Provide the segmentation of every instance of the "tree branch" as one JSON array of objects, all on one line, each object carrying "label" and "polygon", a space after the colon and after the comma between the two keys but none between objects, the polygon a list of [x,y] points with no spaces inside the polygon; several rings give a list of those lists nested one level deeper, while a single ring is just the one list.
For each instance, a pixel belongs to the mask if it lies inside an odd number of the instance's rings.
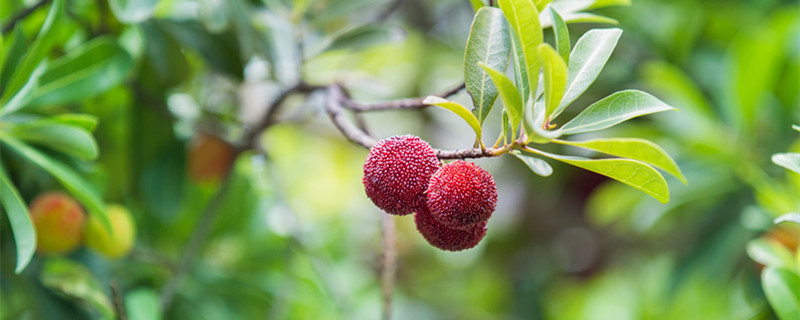
[{"label": "tree branch", "polygon": [[264,116],[257,124],[250,128],[245,136],[244,141],[243,150],[247,150],[255,146],[256,140],[264,130],[275,123],[275,116],[284,102],[291,94],[298,93],[308,93],[325,87],[311,85],[301,81],[295,85],[281,92],[270,104],[267,108],[267,112]]},{"label": "tree branch", "polygon": [[[424,97],[397,100],[378,103],[366,104],[360,104],[348,98],[342,102],[346,108],[358,112],[365,112],[389,110],[402,109],[420,109],[430,106],[423,103]],[[463,83],[459,85],[436,95],[443,98],[446,98],[459,92],[466,87],[464,83]]]},{"label": "tree branch", "polygon": [[32,6],[27,8],[23,10],[12,18],[4,25],[2,29],[2,33],[5,34],[12,30],[15,24],[19,21],[23,19],[32,13],[40,7],[48,3],[51,0],[40,0]]}]

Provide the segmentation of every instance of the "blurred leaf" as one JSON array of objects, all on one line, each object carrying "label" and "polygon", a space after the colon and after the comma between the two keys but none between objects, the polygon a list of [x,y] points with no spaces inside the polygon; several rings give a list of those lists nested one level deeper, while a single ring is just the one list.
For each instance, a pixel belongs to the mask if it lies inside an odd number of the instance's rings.
[{"label": "blurred leaf", "polygon": [[142,67],[139,82],[154,92],[161,92],[178,85],[188,78],[190,71],[190,67],[181,48],[173,37],[163,30],[161,26],[153,21],[148,21],[140,25],[145,36],[145,62]]},{"label": "blurred leaf", "polygon": [[43,60],[33,71],[28,80],[20,90],[10,98],[10,99],[6,105],[0,107],[0,118],[3,115],[12,113],[23,108],[28,105],[39,83],[41,77],[47,67],[47,60]]},{"label": "blurred leaf", "polygon": [[68,125],[58,124],[45,124],[34,122],[34,123],[15,126],[11,132],[11,135],[21,140],[34,144],[46,146],[57,151],[86,160],[93,160],[97,158],[98,154],[98,148],[93,136],[87,131],[82,128]]},{"label": "blurred leaf", "polygon": [[158,22],[161,27],[166,30],[185,47],[192,48],[200,54],[215,69],[223,72],[238,79],[242,79],[244,66],[238,51],[238,44],[235,37],[228,34],[214,34],[210,33],[203,28],[201,24],[191,21],[181,21],[165,20]]},{"label": "blurred leaf", "polygon": [[[610,17],[584,12],[575,12],[563,11],[558,6],[553,7],[561,13],[561,17],[567,24],[576,23],[587,23],[602,24],[619,25],[619,21]],[[540,17],[540,22],[543,28],[551,27],[553,24],[552,18],[548,15],[544,15]],[[570,1],[559,1],[559,3],[568,2]]]},{"label": "blurred leaf", "polygon": [[538,11],[540,12],[549,4],[554,0],[533,0]]},{"label": "blurred leaf", "polygon": [[791,252],[779,242],[771,239],[761,238],[750,241],[747,245],[747,254],[755,261],[769,267],[786,269],[791,270],[795,270],[795,263]]},{"label": "blurred leaf", "polygon": [[544,156],[609,177],[642,191],[663,203],[669,202],[669,194],[668,185],[660,173],[648,165],[635,160],[625,159],[591,159],[580,157],[558,155],[536,150],[538,151],[530,151]]},{"label": "blurred leaf", "polygon": [[10,79],[4,91],[0,102],[8,101],[9,97],[16,94],[28,80],[35,69],[48,54],[57,34],[52,31],[56,20],[60,20],[63,0],[54,0],[51,6],[47,16],[35,40],[26,50],[25,55],[17,66]]},{"label": "blurred leaf", "polygon": [[382,26],[368,25],[364,25],[348,31],[336,37],[323,51],[344,50],[359,50],[393,41],[398,38],[397,35],[392,28]]},{"label": "blurred leaf", "polygon": [[477,13],[479,9],[487,5],[482,1],[484,0],[470,0],[470,2],[472,6],[474,11]]},{"label": "blurred leaf", "polygon": [[672,97],[678,100],[682,111],[687,109],[694,111],[698,116],[702,116],[706,120],[717,120],[702,91],[692,79],[678,67],[668,63],[659,61],[651,61],[644,64],[642,68],[642,75],[647,85],[661,92],[666,96]]},{"label": "blurred leaf", "polygon": [[509,122],[510,122],[508,114],[506,110],[503,110],[502,115],[502,122],[503,134],[504,140],[508,137],[509,131]]},{"label": "blurred leaf", "polygon": [[523,107],[519,92],[512,81],[503,73],[490,67],[482,62],[477,62],[488,74],[491,78],[491,80],[498,89],[509,119],[511,123],[512,135],[515,134],[522,118]]},{"label": "blurred leaf", "polygon": [[612,155],[640,161],[648,164],[665,171],[676,177],[686,184],[687,181],[680,169],[673,159],[661,148],[657,145],[647,140],[632,138],[610,138],[608,139],[598,139],[586,141],[565,141],[559,140],[555,142],[563,144],[584,148]]},{"label": "blurred leaf", "polygon": [[578,41],[573,49],[569,59],[567,85],[563,99],[553,115],[553,118],[557,117],[564,109],[576,99],[594,82],[610,56],[622,32],[621,29],[613,28],[611,29],[593,29],[585,33]]},{"label": "blurred leaf", "polygon": [[15,273],[19,274],[26,268],[34,254],[36,247],[36,233],[24,201],[15,187],[7,175],[2,165],[0,165],[0,200],[5,211],[12,229],[16,246],[17,258]]},{"label": "blurred leaf", "polygon": [[[518,54],[516,62],[520,69],[525,70],[526,77],[521,77],[523,82],[522,87],[528,87],[531,93],[538,89],[539,71],[541,67],[541,62],[538,51],[538,46],[543,42],[543,35],[540,23],[538,10],[531,0],[500,0],[499,4],[514,33],[514,43],[518,45]],[[523,96],[523,102],[527,101],[530,97]]]},{"label": "blurred leaf", "polygon": [[104,92],[122,82],[131,69],[133,62],[127,52],[123,49],[111,37],[100,37],[90,41],[71,51],[65,56],[53,61],[48,69],[41,77],[41,82],[35,93],[32,105],[55,104],[61,104],[89,98]]},{"label": "blurred leaf", "polygon": [[479,62],[502,73],[508,68],[511,46],[508,25],[503,17],[503,13],[498,8],[485,7],[478,10],[472,23],[465,51],[464,64],[464,76],[466,89],[472,98],[474,107],[473,112],[481,125],[489,113],[498,95],[497,83],[490,81],[486,70],[479,65]]},{"label": "blurred leaf", "polygon": [[12,34],[12,40],[10,44],[7,44],[7,48],[5,48],[3,64],[0,70],[0,95],[4,95],[4,93],[7,88],[8,82],[11,76],[18,66],[27,46],[26,39],[23,33],[21,24],[16,24]]},{"label": "blurred leaf", "polygon": [[800,213],[789,213],[782,215],[774,219],[774,224],[777,224],[785,222],[791,222],[793,223],[800,224]]},{"label": "blurred leaf", "polygon": [[771,159],[773,163],[782,167],[800,174],[800,153],[777,153],[773,154]]},{"label": "blurred leaf", "polygon": [[99,282],[93,274],[84,266],[76,262],[61,258],[46,259],[40,278],[43,285],[65,296],[78,299],[87,303],[102,314],[105,319],[113,319],[115,314],[113,307],[110,300],[101,288]]},{"label": "blurred leaf", "polygon": [[648,114],[670,110],[674,109],[651,95],[647,93],[637,90],[624,90],[612,94],[598,101],[591,105],[574,118],[565,124],[562,128],[564,134],[574,134],[601,130],[625,121],[632,118]]},{"label": "blurred leaf", "polygon": [[548,163],[541,159],[527,155],[515,150],[510,153],[524,163],[535,173],[543,177],[547,177],[551,175],[553,171],[552,167]]},{"label": "blurred leaf", "polygon": [[768,267],[762,273],[762,280],[765,293],[769,302],[781,320],[795,320],[800,319],[800,289],[800,277],[795,273],[785,270]]},{"label": "blurred leaf", "polygon": [[92,132],[97,125],[98,121],[97,117],[92,115],[86,114],[80,114],[74,113],[72,114],[62,114],[50,116],[36,120],[34,123],[28,123],[25,125],[42,124],[61,124],[76,127],[82,128],[87,131]]},{"label": "blurred leaf", "polygon": [[797,131],[800,132],[800,126],[798,125],[792,125],[792,128]]},{"label": "blurred leaf", "polygon": [[109,7],[116,18],[121,22],[130,24],[143,22],[151,17],[155,8],[155,7],[159,0],[109,0]]},{"label": "blurred leaf", "polygon": [[562,17],[558,13],[558,12],[550,6],[550,15],[553,21],[553,28],[554,36],[556,40],[556,48],[559,54],[562,58],[565,63],[568,63],[571,49],[571,46],[568,28]]},{"label": "blurred leaf", "polygon": [[127,311],[129,320],[161,320],[161,312],[158,297],[154,291],[150,289],[137,289],[132,291],[131,291],[125,295],[125,307]]},{"label": "blurred leaf", "polygon": [[542,43],[539,47],[539,53],[542,59],[544,70],[544,87],[545,111],[544,118],[548,123],[562,99],[566,85],[567,79],[567,67],[564,61],[552,47],[546,43]]},{"label": "blurred leaf", "polygon": [[104,226],[110,229],[110,223],[106,215],[104,205],[100,197],[96,194],[94,189],[79,175],[65,165],[55,160],[35,149],[11,137],[3,137],[2,141],[21,156],[34,163],[52,175],[76,198],[87,208],[90,214],[95,215],[100,219]]},{"label": "blurred leaf", "polygon": [[434,105],[442,107],[453,112],[467,122],[477,135],[477,139],[480,140],[481,136],[481,126],[477,119],[467,108],[460,104],[455,102],[444,99],[440,97],[434,96],[429,96],[424,99],[423,104]]}]

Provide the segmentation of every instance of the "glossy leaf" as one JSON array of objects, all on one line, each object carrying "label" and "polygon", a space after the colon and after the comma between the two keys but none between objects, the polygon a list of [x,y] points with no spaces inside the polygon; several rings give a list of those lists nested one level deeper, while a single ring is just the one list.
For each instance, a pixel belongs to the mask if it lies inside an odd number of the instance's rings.
[{"label": "glossy leaf", "polygon": [[576,99],[594,82],[610,56],[623,30],[614,28],[612,29],[593,29],[585,33],[578,41],[573,49],[569,59],[567,85],[563,99],[554,114],[554,118],[560,114],[564,109]]},{"label": "glossy leaf", "polygon": [[466,90],[471,95],[474,106],[474,114],[481,125],[492,107],[497,97],[498,93],[496,86],[490,79],[488,74],[478,63],[482,63],[496,70],[503,72],[508,68],[511,45],[508,26],[500,10],[492,7],[482,7],[476,14],[471,27],[464,58],[464,73]]},{"label": "glossy leaf", "polygon": [[28,105],[31,99],[34,95],[34,92],[39,84],[41,76],[45,71],[47,67],[47,61],[43,60],[31,74],[28,80],[18,92],[11,97],[7,104],[4,105],[0,111],[0,116],[12,113],[21,109]]},{"label": "glossy leaf", "polygon": [[[559,12],[562,12],[561,16],[564,21],[568,24],[577,23],[589,23],[600,24],[619,25],[619,21],[615,19],[608,17],[600,15],[590,13],[582,12],[571,12],[563,11],[556,7]],[[540,22],[543,28],[551,27],[553,24],[551,17],[545,15],[540,17]],[[560,1],[557,3],[568,2],[570,1]]]},{"label": "glossy leaf", "polygon": [[97,158],[98,154],[98,148],[94,138],[89,132],[82,128],[63,124],[31,123],[33,124],[16,126],[11,132],[12,136],[23,141],[48,147],[54,150],[86,160],[93,160]]},{"label": "glossy leaf", "polygon": [[786,270],[769,267],[762,272],[761,277],[765,294],[768,301],[780,320],[795,320],[800,319],[800,289],[800,276],[796,273]]},{"label": "glossy leaf", "polygon": [[567,25],[563,19],[556,10],[551,7],[549,10],[551,18],[553,22],[553,29],[554,35],[556,42],[556,47],[557,51],[564,61],[566,63],[568,63],[571,50],[571,46],[569,34]]},{"label": "glossy leaf", "polygon": [[535,173],[543,177],[547,177],[551,175],[553,171],[552,167],[548,163],[541,159],[521,153],[518,151],[512,151],[511,154],[520,160],[527,165],[529,169]]},{"label": "glossy leaf", "polygon": [[651,95],[642,91],[634,90],[625,90],[617,92],[602,99],[591,105],[577,116],[563,126],[563,130],[564,134],[574,134],[601,130],[612,126],[632,118],[648,114],[670,110],[674,109]]},{"label": "glossy leaf", "polygon": [[460,104],[455,102],[444,99],[440,97],[434,96],[427,96],[423,102],[424,104],[433,105],[439,106],[451,111],[466,121],[469,126],[473,129],[476,134],[479,140],[481,136],[481,128],[480,124],[477,119],[467,108]]},{"label": "glossy leaf", "polygon": [[632,138],[610,138],[606,139],[598,139],[586,141],[566,141],[558,140],[557,143],[579,147],[596,151],[611,155],[637,160],[663,170],[681,180],[682,182],[687,183],[687,180],[674,160],[661,148],[657,145],[647,140]]},{"label": "glossy leaf", "polygon": [[775,268],[781,268],[790,270],[794,270],[795,265],[792,253],[780,243],[774,240],[761,238],[750,241],[747,245],[747,252],[751,259],[763,265]]},{"label": "glossy leaf", "polygon": [[[530,91],[534,91],[538,86],[539,71],[541,67],[541,63],[538,51],[538,46],[543,42],[543,35],[540,23],[538,10],[531,0],[499,0],[499,4],[513,31],[515,38],[514,43],[519,45],[518,56],[516,62],[520,67],[520,69],[524,69],[527,76],[522,78],[524,88],[526,85]],[[523,101],[527,101],[528,97],[523,97]]]},{"label": "glossy leaf", "polygon": [[544,70],[543,74],[544,84],[545,114],[544,115],[545,119],[548,123],[562,99],[566,85],[567,79],[567,68],[566,64],[558,54],[549,44],[544,43],[539,46],[539,53],[542,59]]},{"label": "glossy leaf", "polygon": [[110,299],[105,293],[96,277],[84,266],[77,262],[62,258],[48,259],[45,263],[40,278],[41,283],[46,287],[59,293],[78,300],[85,303],[102,314],[105,319],[114,319],[114,310]]},{"label": "glossy leaf", "polygon": [[76,127],[78,127],[90,132],[94,130],[97,125],[98,121],[97,117],[89,114],[80,114],[74,113],[72,114],[61,114],[39,119],[29,124],[32,125],[61,124]]},{"label": "glossy leaf", "polygon": [[792,128],[797,131],[800,132],[800,125],[792,125]]},{"label": "glossy leaf", "polygon": [[800,174],[800,153],[777,153],[773,154],[771,159],[773,163],[782,167]]},{"label": "glossy leaf", "polygon": [[65,165],[53,159],[41,152],[25,144],[14,138],[8,137],[4,137],[3,142],[22,157],[30,161],[51,174],[57,180],[78,200],[87,208],[90,214],[96,215],[105,226],[110,229],[109,221],[105,211],[104,205],[101,199],[96,193],[90,184],[85,181],[81,176]]},{"label": "glossy leaf", "polygon": [[642,191],[663,203],[669,202],[669,192],[667,183],[660,173],[648,165],[635,160],[625,159],[591,159],[580,157],[558,155],[536,150],[535,153],[606,176],[621,182]]},{"label": "glossy leaf", "polygon": [[14,240],[16,245],[17,261],[15,273],[19,274],[26,268],[33,256],[36,248],[36,234],[35,229],[28,213],[28,210],[24,201],[15,187],[0,164],[0,201],[5,211],[14,236]]},{"label": "glossy leaf", "polygon": [[159,0],[109,0],[109,7],[116,18],[121,22],[131,24],[143,22],[151,17]]},{"label": "glossy leaf", "polygon": [[36,90],[31,105],[55,104],[62,104],[88,98],[106,91],[122,82],[132,67],[133,63],[131,58],[126,51],[119,46],[113,39],[106,37],[101,37],[86,43],[51,63],[49,68],[41,77],[40,84]]},{"label": "glossy leaf", "polygon": [[18,92],[28,80],[30,76],[36,68],[49,52],[57,35],[53,31],[53,25],[60,19],[63,9],[63,0],[54,0],[51,6],[47,16],[36,38],[30,46],[26,48],[26,53],[12,75],[7,86],[5,88],[0,102],[4,102],[8,101],[10,97]]},{"label": "glossy leaf", "polygon": [[774,224],[777,224],[785,222],[790,222],[798,224],[800,224],[800,213],[793,213],[795,212],[791,213],[784,214],[778,217],[774,220]]},{"label": "glossy leaf", "polygon": [[493,83],[499,90],[499,92],[509,119],[511,123],[512,133],[517,132],[517,129],[522,118],[523,107],[521,98],[518,90],[512,81],[504,73],[494,69],[480,62],[480,66],[489,74]]}]

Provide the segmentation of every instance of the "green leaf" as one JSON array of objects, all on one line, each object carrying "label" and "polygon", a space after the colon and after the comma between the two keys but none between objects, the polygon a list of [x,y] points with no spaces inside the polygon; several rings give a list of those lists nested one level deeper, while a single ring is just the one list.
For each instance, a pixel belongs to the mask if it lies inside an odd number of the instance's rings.
[{"label": "green leaf", "polygon": [[773,154],[771,159],[773,163],[780,166],[800,174],[800,153],[777,153]]},{"label": "green leaf", "polygon": [[62,114],[51,116],[41,119],[35,121],[30,124],[61,124],[81,128],[87,131],[92,132],[95,128],[98,122],[97,117],[92,115],[86,114],[77,114],[75,113],[71,114]]},{"label": "green leaf", "polygon": [[550,6],[550,15],[553,21],[553,26],[554,36],[556,40],[556,48],[560,56],[561,56],[565,63],[568,63],[571,49],[570,37],[569,36],[568,28],[562,17],[558,13],[558,12]]},{"label": "green leaf", "polygon": [[611,138],[607,139],[598,139],[586,141],[571,141],[555,140],[558,143],[584,148],[612,155],[640,161],[665,171],[676,177],[686,184],[687,180],[673,159],[661,148],[657,145],[647,140],[632,138]]},{"label": "green leaf", "polygon": [[481,125],[494,104],[498,94],[495,84],[490,81],[489,75],[478,63],[483,63],[493,69],[503,72],[509,67],[511,45],[508,25],[504,19],[502,11],[496,8],[484,7],[479,9],[473,21],[466,47],[464,61],[464,73],[466,90],[471,95],[474,106],[474,113]]},{"label": "green leaf", "polygon": [[15,138],[34,144],[45,146],[57,151],[86,160],[93,160],[97,158],[98,154],[98,148],[94,138],[89,132],[82,128],[63,124],[32,123],[23,125],[15,126],[10,133]]},{"label": "green leaf", "polygon": [[800,319],[800,289],[800,276],[787,270],[768,267],[763,271],[761,276],[764,290],[768,301],[778,316],[782,320],[796,320]]},{"label": "green leaf", "polygon": [[7,104],[0,106],[0,117],[6,114],[10,114],[23,108],[28,105],[34,94],[35,90],[39,84],[40,78],[46,69],[47,67],[47,60],[43,60],[31,74],[28,80],[18,92],[11,97]]},{"label": "green leaf", "polygon": [[585,33],[577,42],[569,58],[567,85],[563,99],[555,112],[553,119],[557,116],[570,104],[576,99],[594,82],[610,56],[622,32],[621,29],[614,28],[610,29],[593,29]]},{"label": "green leaf", "polygon": [[323,51],[346,50],[358,50],[381,44],[387,43],[397,39],[399,34],[391,29],[386,27],[370,25],[365,25],[353,29],[343,33],[335,38]]},{"label": "green leaf", "polygon": [[62,12],[63,0],[54,0],[51,6],[47,16],[34,42],[26,49],[26,53],[11,77],[8,84],[4,91],[0,102],[6,102],[10,96],[14,95],[22,88],[35,69],[47,55],[55,39],[56,35],[53,31],[53,26],[60,17]]},{"label": "green leaf", "polygon": [[552,167],[548,163],[541,159],[527,155],[515,150],[510,153],[524,163],[535,173],[543,177],[547,177],[551,175],[553,171]]},{"label": "green leaf", "polygon": [[458,103],[447,100],[437,96],[427,96],[423,101],[424,104],[430,105],[434,105],[442,107],[453,112],[467,122],[476,134],[478,141],[481,137],[481,128],[480,124],[477,119],[467,108],[462,105]]},{"label": "green leaf", "polygon": [[125,306],[128,313],[128,320],[161,320],[161,312],[158,297],[154,291],[150,289],[136,289],[125,295]]},{"label": "green leaf", "polygon": [[475,12],[477,13],[479,9],[487,5],[481,0],[470,0],[472,6]]},{"label": "green leaf", "polygon": [[[577,23],[588,23],[601,24],[620,25],[618,20],[608,17],[590,13],[580,12],[564,11],[558,6],[553,6],[553,8],[559,11],[563,20],[568,24]],[[548,15],[540,16],[540,22],[543,28],[551,27],[553,24],[552,18]],[[558,3],[570,2],[568,1],[559,1]]]},{"label": "green leaf", "polygon": [[648,165],[635,160],[625,159],[591,159],[580,157],[557,155],[533,149],[523,149],[526,151],[533,152],[565,163],[607,176],[644,192],[663,203],[669,202],[669,192],[667,183],[660,173]]},{"label": "green leaf", "polygon": [[774,224],[777,224],[785,222],[791,222],[793,223],[800,224],[800,213],[796,213],[792,212],[794,213],[787,213],[782,215],[778,217],[774,220]]},{"label": "green leaf", "polygon": [[624,90],[612,94],[594,103],[570,121],[564,125],[562,129],[565,134],[574,134],[601,130],[612,126],[632,118],[648,114],[670,110],[674,109],[651,95],[647,93],[637,90]]},{"label": "green leaf", "polygon": [[139,23],[149,19],[152,15],[158,0],[109,0],[109,7],[114,15],[120,22],[130,24]]},{"label": "green leaf", "polygon": [[[539,71],[541,67],[541,63],[538,52],[538,46],[543,42],[543,35],[540,23],[538,10],[531,0],[499,0],[499,4],[514,33],[515,37],[514,43],[519,45],[519,54],[516,61],[520,68],[526,71],[527,79],[521,78],[532,93],[538,86]],[[529,97],[523,97],[523,101],[527,101]]]},{"label": "green leaf", "polygon": [[795,263],[791,252],[780,243],[774,240],[761,238],[750,241],[747,245],[747,252],[751,259],[766,266],[791,270],[795,270]]},{"label": "green leaf", "polygon": [[503,138],[505,143],[505,141],[509,134],[509,122],[510,122],[507,111],[503,109],[502,116]]},{"label": "green leaf", "polygon": [[535,5],[537,8],[540,13],[548,4],[549,4],[554,0],[534,0]]},{"label": "green leaf", "polygon": [[545,112],[544,116],[547,124],[552,119],[551,117],[560,103],[563,96],[567,80],[567,65],[554,49],[548,43],[544,43],[539,46],[539,52],[543,62],[544,70],[544,86]]},{"label": "green leaf", "polygon": [[96,277],[85,267],[82,264],[62,258],[54,258],[45,261],[40,278],[42,284],[46,287],[59,293],[79,300],[86,303],[101,314],[106,319],[114,319],[114,310],[110,299],[105,293]]},{"label": "green leaf", "polygon": [[97,216],[104,225],[110,230],[110,224],[102,201],[89,183],[67,166],[57,161],[12,137],[3,136],[2,141],[3,142],[22,157],[34,163],[49,173],[55,178],[78,200],[87,208],[90,214]]},{"label": "green leaf", "polygon": [[21,24],[16,24],[11,37],[12,41],[6,48],[5,55],[0,73],[0,94],[3,94],[7,88],[8,82],[11,76],[18,66],[22,57],[26,51],[27,44],[26,39],[23,33]]},{"label": "green leaf", "polygon": [[36,248],[36,233],[25,203],[17,190],[14,186],[0,164],[0,201],[8,217],[14,236],[17,254],[17,261],[15,273],[19,274],[26,268],[33,256]]},{"label": "green leaf", "polygon": [[110,37],[100,37],[86,43],[70,52],[66,55],[52,62],[47,71],[42,75],[39,86],[36,90],[31,105],[60,104],[81,100],[97,95],[121,83],[132,67],[133,61],[126,51],[122,48]]},{"label": "green leaf", "polygon": [[800,132],[800,125],[792,125],[792,128],[797,131]]},{"label": "green leaf", "polygon": [[489,66],[479,62],[480,66],[489,74],[493,83],[499,90],[502,101],[511,123],[512,131],[512,135],[517,132],[517,129],[522,118],[523,107],[521,98],[518,90],[512,81],[502,72],[493,69]]}]

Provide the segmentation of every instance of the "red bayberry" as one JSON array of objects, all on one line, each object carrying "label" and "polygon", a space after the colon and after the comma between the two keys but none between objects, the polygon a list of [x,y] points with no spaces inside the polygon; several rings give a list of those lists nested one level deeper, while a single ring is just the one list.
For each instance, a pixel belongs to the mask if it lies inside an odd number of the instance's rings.
[{"label": "red bayberry", "polygon": [[366,193],[376,206],[391,214],[402,215],[409,214],[425,206],[425,197],[424,192],[432,175],[440,166],[433,150],[428,143],[415,136],[406,135],[404,136],[394,136],[380,141],[372,147],[365,163],[363,181]]},{"label": "red bayberry", "polygon": [[441,167],[431,178],[427,191],[427,204],[432,216],[438,221],[447,227],[461,230],[469,229],[489,219],[496,207],[497,197],[497,191],[492,176],[486,171],[474,163],[462,161],[455,161]]},{"label": "red bayberry", "polygon": [[417,211],[415,215],[415,220],[417,229],[428,242],[433,246],[443,250],[452,251],[459,251],[475,247],[482,239],[486,233],[486,222],[482,222],[465,230],[451,229],[438,222],[430,213],[426,207]]}]

